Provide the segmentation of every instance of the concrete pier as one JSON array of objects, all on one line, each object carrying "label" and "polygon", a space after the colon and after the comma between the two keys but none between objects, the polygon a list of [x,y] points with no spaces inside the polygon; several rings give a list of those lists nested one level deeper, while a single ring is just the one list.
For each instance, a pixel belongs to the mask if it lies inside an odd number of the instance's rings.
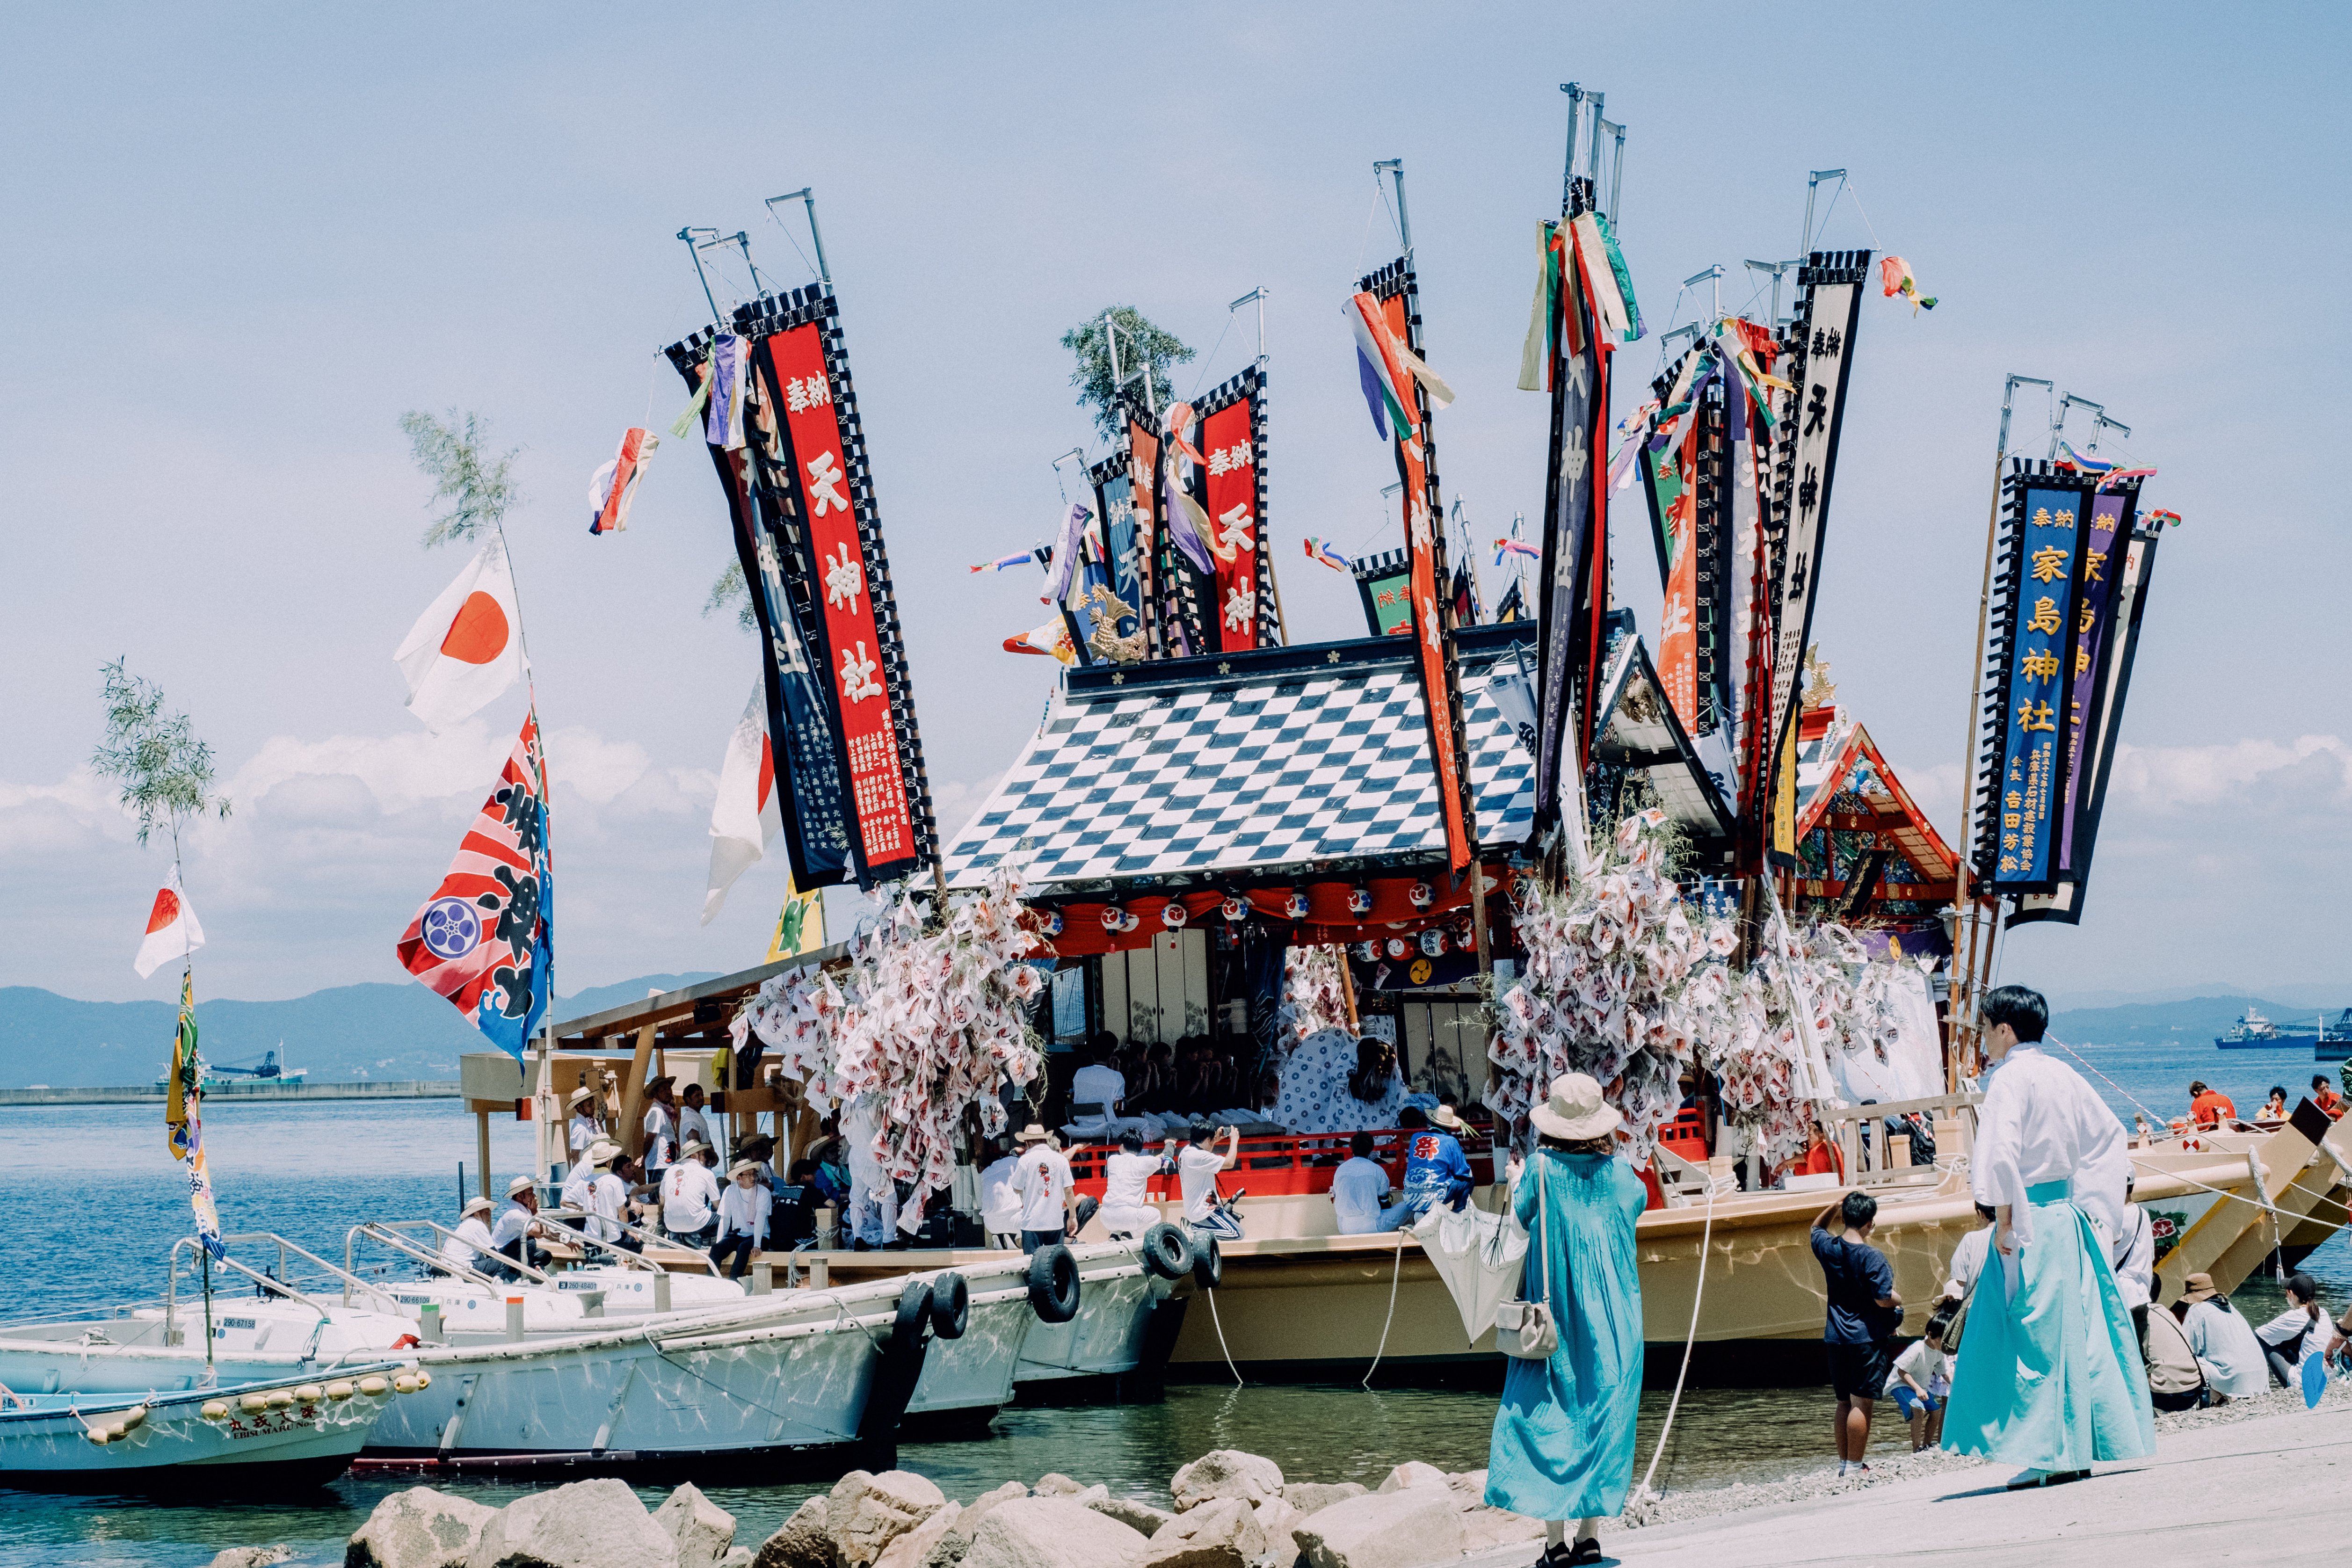
[{"label": "concrete pier", "polygon": [[[249,1083],[220,1084],[206,1088],[204,1099],[210,1105],[243,1100],[329,1100],[371,1099],[457,1099],[460,1086],[457,1081],[396,1080],[292,1084],[262,1080]],[[36,1088],[0,1089],[0,1105],[77,1105],[163,1101],[165,1097],[162,1087],[145,1086]]]},{"label": "concrete pier", "polygon": [[[1932,1563],[1943,1568],[2037,1568],[2054,1563],[2342,1563],[2352,1559],[2352,1404],[2338,1397],[2313,1410],[2160,1434],[2155,1458],[2097,1466],[2089,1480],[2012,1494],[2003,1489],[2012,1466],[1970,1466],[1825,1497],[1601,1534],[1605,1560],[1651,1568],[1768,1568],[1771,1565]],[[1454,1560],[1459,1568],[1526,1568],[1541,1545],[1499,1548]]]}]

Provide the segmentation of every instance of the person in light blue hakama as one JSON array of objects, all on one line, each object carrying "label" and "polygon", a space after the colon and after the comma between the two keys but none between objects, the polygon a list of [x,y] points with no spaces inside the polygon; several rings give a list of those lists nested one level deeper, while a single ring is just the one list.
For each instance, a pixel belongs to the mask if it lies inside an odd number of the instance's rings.
[{"label": "person in light blue hakama", "polygon": [[2110,1264],[2113,1238],[2122,1235],[2130,1155],[2121,1123],[2076,1072],[2039,1050],[2048,1015],[2042,996],[2022,986],[2003,986],[1988,994],[1981,1006],[1987,1054],[1998,1063],[1982,1106],[1970,1171],[1976,1199],[1996,1210],[1994,1250],[1969,1293],[1965,1333],[1944,1428],[1944,1447],[2024,1467],[2011,1489],[2080,1479],[2095,1460],[2141,1458],[2154,1453],[2152,1410],[2135,1327]]},{"label": "person in light blue hakama", "polygon": [[[1600,1562],[1600,1521],[1621,1512],[1631,1483],[1643,1355],[1643,1321],[1634,1226],[1648,1200],[1645,1185],[1613,1148],[1620,1118],[1591,1078],[1577,1073],[1554,1080],[1548,1101],[1530,1111],[1541,1142],[1515,1187],[1515,1213],[1530,1236],[1522,1296],[1547,1303],[1558,1325],[1559,1347],[1547,1361],[1509,1359],[1491,1445],[1486,1503],[1548,1522],[1548,1542],[1539,1568]],[[1573,1543],[1565,1537],[1569,1521],[1579,1521]]]}]

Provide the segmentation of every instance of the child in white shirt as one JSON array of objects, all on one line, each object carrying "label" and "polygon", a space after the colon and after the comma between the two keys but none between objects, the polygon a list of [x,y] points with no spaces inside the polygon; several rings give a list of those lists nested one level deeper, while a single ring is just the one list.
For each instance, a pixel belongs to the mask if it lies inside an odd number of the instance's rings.
[{"label": "child in white shirt", "polygon": [[1948,1310],[1939,1310],[1929,1317],[1923,1338],[1904,1351],[1894,1362],[1889,1388],[1903,1416],[1909,1422],[1914,1452],[1939,1445],[1946,1405],[1949,1392],[1950,1359],[1944,1348],[1944,1339],[1953,1319]]}]

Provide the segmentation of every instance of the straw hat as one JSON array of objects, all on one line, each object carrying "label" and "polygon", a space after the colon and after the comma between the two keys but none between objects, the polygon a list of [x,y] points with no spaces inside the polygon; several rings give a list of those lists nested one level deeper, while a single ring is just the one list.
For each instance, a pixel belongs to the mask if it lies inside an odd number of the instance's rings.
[{"label": "straw hat", "polygon": [[738,1160],[730,1168],[728,1173],[730,1181],[747,1173],[757,1174],[760,1167],[756,1162],[749,1160]]},{"label": "straw hat", "polygon": [[584,1101],[593,1101],[594,1093],[584,1084],[573,1089],[568,1099],[568,1104],[576,1108]]},{"label": "straw hat", "polygon": [[2192,1304],[2216,1297],[2220,1294],[2214,1285],[2210,1273],[2200,1272],[2188,1275],[2184,1281],[2185,1289],[2181,1300],[2184,1304]]},{"label": "straw hat", "polygon": [[506,1196],[512,1198],[527,1192],[535,1192],[536,1185],[532,1178],[526,1174],[519,1174],[511,1179],[506,1188]]},{"label": "straw hat", "polygon": [[1614,1131],[1622,1122],[1619,1112],[1605,1102],[1600,1083],[1588,1075],[1574,1072],[1553,1079],[1547,1103],[1534,1107],[1528,1115],[1538,1132],[1567,1142],[1598,1138]]},{"label": "straw hat", "polygon": [[709,1152],[709,1146],[699,1137],[688,1137],[684,1142],[681,1149],[681,1157],[689,1159],[700,1153]]},{"label": "straw hat", "polygon": [[647,1093],[674,1085],[676,1076],[665,1074],[650,1078],[644,1086]]},{"label": "straw hat", "polygon": [[1045,1142],[1049,1134],[1039,1123],[1032,1122],[1024,1127],[1015,1136],[1015,1143],[1024,1144]]},{"label": "straw hat", "polygon": [[467,1200],[461,1210],[461,1218],[469,1216],[478,1212],[490,1213],[494,1206],[488,1197],[476,1196]]},{"label": "straw hat", "polygon": [[607,1165],[623,1152],[620,1146],[607,1140],[598,1139],[592,1143],[585,1154],[586,1163],[593,1168],[600,1168]]},{"label": "straw hat", "polygon": [[1465,1124],[1453,1107],[1442,1103],[1425,1113],[1432,1125],[1451,1131],[1459,1131],[1465,1130]]}]

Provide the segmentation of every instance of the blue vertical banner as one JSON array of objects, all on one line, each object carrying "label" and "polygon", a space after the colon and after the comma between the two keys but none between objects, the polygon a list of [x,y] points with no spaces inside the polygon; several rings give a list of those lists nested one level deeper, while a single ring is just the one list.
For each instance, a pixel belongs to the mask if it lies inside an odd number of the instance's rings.
[{"label": "blue vertical banner", "polygon": [[2071,747],[2068,743],[2087,540],[2091,531],[2093,483],[2021,466],[2010,477],[1997,626],[1988,676],[1988,758],[1996,765],[1979,775],[1979,872],[1998,893],[2046,892],[2054,883],[2061,855]]}]

